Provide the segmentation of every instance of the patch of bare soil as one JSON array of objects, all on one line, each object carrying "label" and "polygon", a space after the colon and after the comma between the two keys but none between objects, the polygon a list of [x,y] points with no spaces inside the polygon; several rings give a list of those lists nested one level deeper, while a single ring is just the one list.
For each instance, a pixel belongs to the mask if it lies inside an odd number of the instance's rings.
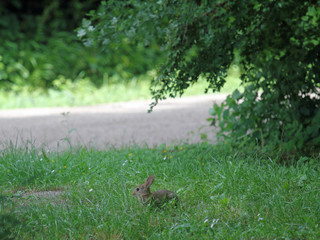
[{"label": "patch of bare soil", "polygon": [[66,201],[64,201],[64,196],[66,192],[63,190],[49,190],[47,191],[30,191],[19,193],[19,192],[15,194],[14,195],[13,201],[19,206],[23,209],[26,207],[30,206],[32,204],[50,204],[54,205],[58,204],[62,204]]},{"label": "patch of bare soil", "polygon": [[57,190],[53,191],[40,191],[30,192],[26,192],[21,195],[22,197],[26,197],[43,198],[51,198],[49,199],[53,198],[58,197],[64,193],[62,190]]}]

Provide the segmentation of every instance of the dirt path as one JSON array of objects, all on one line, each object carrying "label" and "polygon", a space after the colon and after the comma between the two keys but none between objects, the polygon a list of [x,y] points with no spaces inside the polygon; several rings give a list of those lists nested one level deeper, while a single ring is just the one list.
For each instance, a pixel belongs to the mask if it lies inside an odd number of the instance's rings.
[{"label": "dirt path", "polygon": [[31,144],[37,147],[45,147],[54,150],[58,148],[63,149],[70,144],[73,146],[80,144],[87,147],[95,147],[101,149],[112,146],[119,147],[125,145],[140,144],[146,144],[149,146],[158,145],[164,143],[169,144],[173,143],[186,142],[194,143],[200,141],[200,133],[206,133],[210,141],[215,141],[215,129],[208,126],[206,119],[209,117],[208,110],[212,106],[213,102],[221,102],[225,97],[225,95],[208,95],[204,96],[189,97],[178,99],[172,99],[161,102],[150,115],[146,112],[151,101],[136,101],[124,103],[118,103],[94,106],[89,107],[22,109],[0,111],[0,149],[6,147],[10,141],[14,144],[20,145]]}]

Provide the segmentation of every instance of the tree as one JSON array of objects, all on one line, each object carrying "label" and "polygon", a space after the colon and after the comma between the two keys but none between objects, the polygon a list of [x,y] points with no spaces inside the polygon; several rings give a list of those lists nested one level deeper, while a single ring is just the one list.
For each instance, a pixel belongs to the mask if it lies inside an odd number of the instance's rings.
[{"label": "tree", "polygon": [[240,57],[239,63],[242,68],[241,80],[245,89],[242,93],[236,91],[228,97],[224,104],[213,108],[212,124],[217,120],[221,128],[220,135],[226,139],[230,138],[238,143],[254,143],[263,146],[271,146],[280,150],[309,153],[320,148],[320,113],[319,109],[320,99],[319,89],[320,85],[320,27],[320,0],[297,2],[293,0],[252,0],[244,1],[166,0],[152,1],[134,0],[120,1],[110,0],[103,2],[97,11],[92,11],[79,31],[85,42],[92,44],[100,44],[105,50],[116,46],[117,42],[126,39],[134,45],[141,42],[147,45],[154,41],[162,46],[167,55],[166,60],[158,69],[159,76],[151,82],[151,90],[154,100],[151,109],[162,99],[183,94],[186,89],[197,81],[202,75],[209,81],[207,90],[219,91],[225,82],[228,70],[234,59],[236,52]]}]

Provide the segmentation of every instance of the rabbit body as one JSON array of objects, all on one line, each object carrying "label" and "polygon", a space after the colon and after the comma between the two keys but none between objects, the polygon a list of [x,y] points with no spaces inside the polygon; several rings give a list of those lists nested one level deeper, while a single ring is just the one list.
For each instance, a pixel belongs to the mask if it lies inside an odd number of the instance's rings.
[{"label": "rabbit body", "polygon": [[152,184],[154,180],[155,176],[151,175],[146,181],[145,183],[141,184],[134,189],[132,193],[132,195],[136,197],[141,203],[146,204],[151,203],[149,202],[154,202],[158,205],[160,205],[166,201],[169,201],[173,199],[178,199],[177,195],[173,192],[168,190],[160,190],[153,192],[150,191],[150,187]]}]

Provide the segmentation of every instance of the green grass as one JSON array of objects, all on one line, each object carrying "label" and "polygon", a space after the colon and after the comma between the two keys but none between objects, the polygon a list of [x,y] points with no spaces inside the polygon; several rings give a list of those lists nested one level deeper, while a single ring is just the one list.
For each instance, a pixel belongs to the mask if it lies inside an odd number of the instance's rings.
[{"label": "green grass", "polygon": [[[202,143],[195,145],[183,145],[168,147],[164,145],[153,148],[136,147],[103,151],[81,149],[73,149],[63,152],[46,152],[33,149],[19,149],[9,147],[0,153],[0,185],[1,201],[0,229],[5,230],[17,239],[320,239],[319,223],[320,215],[319,201],[320,197],[320,168],[319,159],[301,158],[296,165],[282,166],[267,156],[253,151],[241,152],[232,149],[225,145],[213,145]],[[163,188],[173,190],[178,194],[180,202],[177,208],[169,206],[161,209],[140,206],[137,200],[132,197],[131,193],[135,186],[141,183],[151,174],[155,174],[156,178],[151,188],[155,190]],[[35,196],[37,191],[59,190],[62,194],[52,198]]]},{"label": "green grass", "polygon": [[[79,106],[95,105],[99,104],[137,100],[151,100],[151,96],[149,89],[150,80],[153,76],[154,72],[139,79],[134,79],[130,82],[126,84],[111,84],[113,83],[106,84],[99,88],[96,87],[87,80],[79,80],[72,84],[70,80],[64,80],[56,81],[57,89],[50,89],[45,92],[42,90],[33,90],[31,91],[27,88],[9,92],[0,91],[0,109],[24,108],[37,107]],[[230,93],[240,85],[240,81],[237,74],[230,74],[224,87],[221,91],[221,93]],[[205,80],[201,80],[187,90],[184,96],[190,96],[204,94],[204,90],[208,85]]]}]

